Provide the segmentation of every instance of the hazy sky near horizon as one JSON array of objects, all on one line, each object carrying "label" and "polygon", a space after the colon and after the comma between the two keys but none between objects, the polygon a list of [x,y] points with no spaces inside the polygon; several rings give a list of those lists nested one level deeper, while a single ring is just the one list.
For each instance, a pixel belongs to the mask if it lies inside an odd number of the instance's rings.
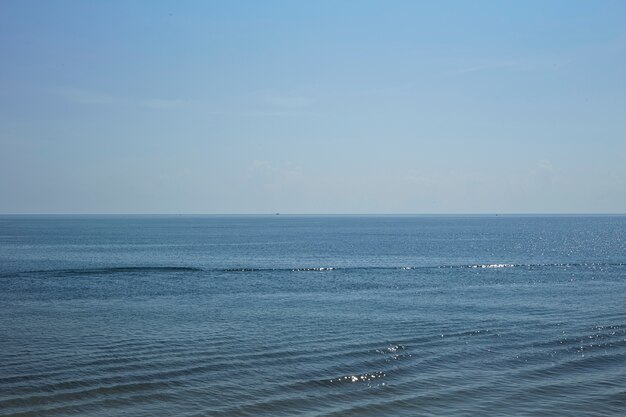
[{"label": "hazy sky near horizon", "polygon": [[174,2],[148,1],[1,1],[0,9],[0,213],[341,213],[626,212],[626,1],[198,1]]}]

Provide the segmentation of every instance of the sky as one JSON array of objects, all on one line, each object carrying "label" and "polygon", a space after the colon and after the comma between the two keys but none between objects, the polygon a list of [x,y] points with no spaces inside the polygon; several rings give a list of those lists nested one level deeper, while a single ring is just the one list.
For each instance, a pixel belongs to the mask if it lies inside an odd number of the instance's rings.
[{"label": "sky", "polygon": [[0,0],[0,214],[106,214],[208,214],[299,213],[303,214],[432,213],[626,213],[626,1],[361,1],[58,1]]}]

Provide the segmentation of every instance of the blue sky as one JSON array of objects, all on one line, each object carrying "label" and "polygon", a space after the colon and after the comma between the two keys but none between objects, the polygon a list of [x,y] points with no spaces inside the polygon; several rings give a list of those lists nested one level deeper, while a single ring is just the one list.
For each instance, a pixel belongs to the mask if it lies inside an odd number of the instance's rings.
[{"label": "blue sky", "polygon": [[479,213],[626,212],[626,1],[326,1],[48,2],[3,0],[0,9],[0,213]]}]

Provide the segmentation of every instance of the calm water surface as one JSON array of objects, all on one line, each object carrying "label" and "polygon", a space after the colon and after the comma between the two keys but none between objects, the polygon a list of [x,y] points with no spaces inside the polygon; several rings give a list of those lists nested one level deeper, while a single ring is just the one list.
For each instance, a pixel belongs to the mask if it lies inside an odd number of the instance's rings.
[{"label": "calm water surface", "polygon": [[0,416],[219,416],[298,415],[515,416],[623,416],[626,412],[626,216],[334,217],[281,216],[233,217],[20,217],[0,216]]}]

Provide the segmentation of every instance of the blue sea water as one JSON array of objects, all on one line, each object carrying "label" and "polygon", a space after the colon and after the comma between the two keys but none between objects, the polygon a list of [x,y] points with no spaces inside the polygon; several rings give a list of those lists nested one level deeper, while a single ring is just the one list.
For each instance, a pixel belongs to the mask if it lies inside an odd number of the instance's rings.
[{"label": "blue sea water", "polygon": [[48,216],[0,216],[0,416],[209,416],[308,415],[505,416],[626,416],[626,216],[283,216]]}]

